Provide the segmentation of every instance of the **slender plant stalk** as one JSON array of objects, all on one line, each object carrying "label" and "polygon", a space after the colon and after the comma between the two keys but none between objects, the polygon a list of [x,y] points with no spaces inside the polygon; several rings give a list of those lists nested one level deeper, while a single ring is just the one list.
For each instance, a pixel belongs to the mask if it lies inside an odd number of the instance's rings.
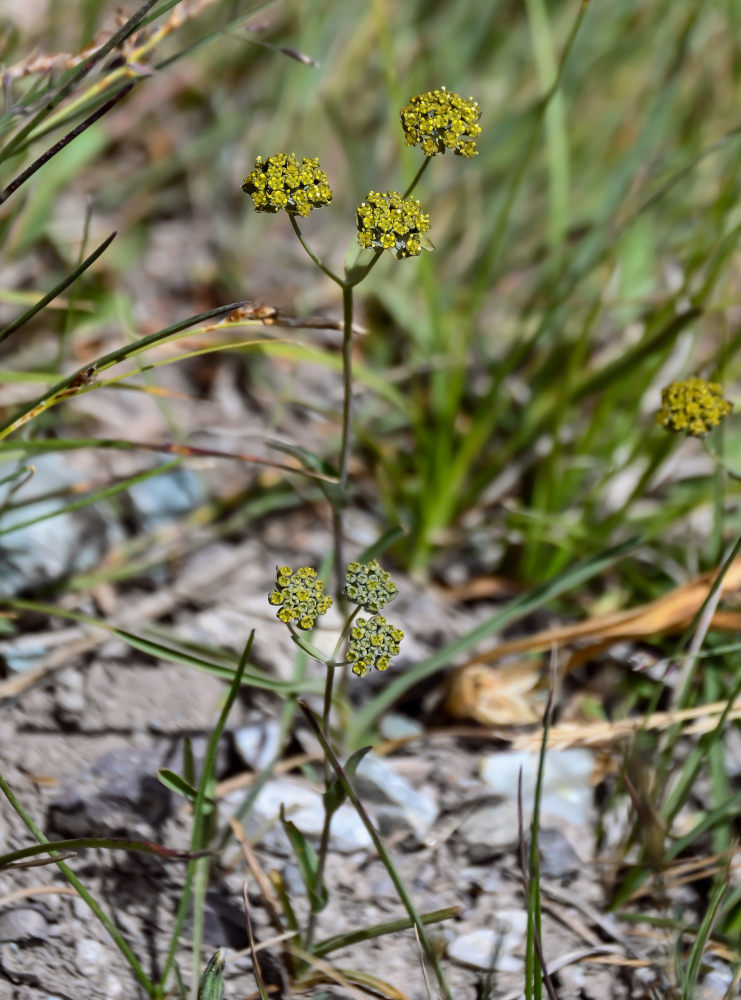
[{"label": "slender plant stalk", "polygon": [[437,979],[442,996],[447,1000],[454,1000],[446,981],[436,952],[428,936],[423,922],[388,852],[362,802],[356,793],[344,770],[307,703],[299,699],[298,704],[318,739],[326,756],[370,836],[380,859],[386,868],[402,903],[417,930],[423,948]]}]

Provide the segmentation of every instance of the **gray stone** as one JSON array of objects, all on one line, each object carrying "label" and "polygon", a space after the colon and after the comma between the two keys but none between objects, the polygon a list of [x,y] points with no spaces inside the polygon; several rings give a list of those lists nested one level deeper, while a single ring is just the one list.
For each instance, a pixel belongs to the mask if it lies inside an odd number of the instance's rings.
[{"label": "gray stone", "polygon": [[502,972],[517,972],[522,969],[523,961],[513,953],[520,950],[527,929],[527,913],[523,910],[502,910],[495,913],[492,920],[495,926],[475,930],[456,937],[447,947],[447,956],[453,961],[466,966],[484,970],[492,968]]},{"label": "gray stone", "polygon": [[415,789],[407,779],[396,773],[389,763],[370,752],[360,763],[353,783],[364,804],[368,806],[383,833],[388,834],[399,832],[411,833],[421,843],[438,816],[438,806],[431,797]]},{"label": "gray stone", "polygon": [[547,879],[559,881],[564,881],[576,876],[583,866],[579,858],[569,842],[560,831],[552,827],[545,827],[540,830],[538,838],[539,854],[539,865],[541,875]]},{"label": "gray stone", "polygon": [[466,846],[469,859],[475,863],[480,863],[500,854],[505,853],[515,848],[519,841],[518,818],[517,804],[508,800],[502,800],[495,803],[487,803],[477,807],[462,821],[457,830],[458,836]]},{"label": "gray stone", "polygon": [[280,750],[280,736],[281,726],[277,720],[269,719],[260,719],[251,722],[239,728],[234,734],[234,741],[235,747],[242,761],[250,768],[255,771],[264,770],[275,758]]},{"label": "gray stone", "polygon": [[57,832],[69,837],[84,836],[132,836],[138,833],[150,836],[169,815],[172,794],[157,780],[155,773],[160,761],[151,750],[129,748],[110,751],[102,755],[87,769],[72,775],[57,797],[49,804],[49,825]]},{"label": "gray stone", "polygon": [[48,936],[48,927],[47,922],[40,910],[30,906],[18,906],[0,911],[0,941],[23,943],[28,943],[32,941],[45,941]]},{"label": "gray stone", "polygon": [[103,945],[98,940],[91,938],[83,938],[77,940],[75,944],[75,964],[79,972],[84,976],[91,976],[99,972],[107,962],[108,958],[107,952]]},{"label": "gray stone", "polygon": [[382,737],[387,740],[393,740],[404,739],[420,735],[424,730],[423,724],[418,721],[407,716],[395,713],[389,713],[381,717],[379,724],[379,731]]},{"label": "gray stone", "polygon": [[54,697],[57,707],[64,716],[75,718],[83,714],[86,705],[85,696],[85,684],[82,672],[78,669],[70,667],[58,672],[55,677]]}]

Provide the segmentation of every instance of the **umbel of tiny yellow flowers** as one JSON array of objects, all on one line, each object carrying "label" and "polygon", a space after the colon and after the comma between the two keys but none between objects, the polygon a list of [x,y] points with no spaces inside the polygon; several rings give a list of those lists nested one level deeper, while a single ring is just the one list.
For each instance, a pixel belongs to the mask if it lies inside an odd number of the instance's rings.
[{"label": "umbel of tiny yellow flowers", "polygon": [[449,150],[462,157],[471,157],[477,154],[474,138],[480,134],[481,128],[478,122],[480,115],[479,104],[472,99],[466,100],[455,93],[448,92],[445,87],[414,96],[401,112],[401,122],[407,145],[412,146],[420,145],[425,155],[429,157]]},{"label": "umbel of tiny yellow flowers", "polygon": [[243,182],[242,190],[251,196],[255,210],[260,212],[275,213],[282,209],[307,218],[311,210],[331,203],[333,196],[325,174],[320,168],[318,158],[303,158],[299,164],[294,154],[278,153],[264,160],[258,156],[253,169]]},{"label": "umbel of tiny yellow flowers", "polygon": [[367,611],[376,614],[397,595],[398,589],[388,572],[383,570],[378,562],[374,560],[366,564],[355,562],[349,564],[346,573],[345,585],[343,593],[347,599]]},{"label": "umbel of tiny yellow flowers", "polygon": [[657,414],[657,422],[667,431],[700,437],[707,434],[732,412],[733,404],[723,397],[721,384],[706,381],[698,377],[692,377],[680,382],[674,382],[662,389],[662,405]]},{"label": "umbel of tiny yellow flowers", "polygon": [[276,617],[287,625],[293,622],[303,631],[313,628],[317,617],[326,613],[332,604],[332,598],[323,593],[323,581],[317,578],[316,570],[309,567],[302,567],[293,572],[288,566],[278,567],[276,574],[276,589],[269,594],[269,603],[279,608]]},{"label": "umbel of tiny yellow flowers", "polygon": [[391,657],[398,654],[404,634],[402,630],[387,622],[385,618],[378,614],[368,619],[358,618],[351,629],[347,658],[352,664],[352,671],[359,676],[365,676],[373,666],[381,672],[389,667]]},{"label": "umbel of tiny yellow flowers", "polygon": [[414,199],[403,199],[397,191],[382,193],[371,191],[357,209],[358,242],[362,248],[378,250],[387,249],[393,251],[398,259],[419,255],[422,247],[420,236],[430,229],[429,217],[422,212],[420,203]]}]

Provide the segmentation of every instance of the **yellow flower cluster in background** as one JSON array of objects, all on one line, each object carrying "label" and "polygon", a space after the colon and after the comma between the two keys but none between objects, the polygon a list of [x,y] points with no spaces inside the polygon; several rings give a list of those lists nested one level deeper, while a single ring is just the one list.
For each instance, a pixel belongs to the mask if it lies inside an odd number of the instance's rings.
[{"label": "yellow flower cluster in background", "polygon": [[294,621],[302,631],[312,629],[317,617],[326,613],[332,605],[332,598],[323,593],[323,581],[317,578],[317,571],[310,567],[302,567],[293,572],[288,566],[279,567],[276,574],[276,589],[269,594],[269,604],[279,607],[276,617],[287,625]]},{"label": "yellow flower cluster in background", "polygon": [[253,169],[242,184],[242,190],[251,196],[254,208],[259,212],[275,213],[282,209],[307,218],[311,210],[331,203],[333,195],[325,174],[321,169],[317,158],[303,158],[299,165],[294,154],[277,153],[265,160],[258,156]]},{"label": "yellow flower cluster in background", "polygon": [[393,251],[398,259],[419,255],[422,248],[420,235],[430,229],[429,217],[422,212],[420,202],[414,199],[403,199],[397,191],[382,193],[371,191],[357,209],[358,242],[362,248],[379,250],[386,249]]},{"label": "yellow flower cluster in background", "polygon": [[400,643],[404,636],[403,631],[387,622],[385,618],[378,614],[368,619],[358,618],[351,630],[347,659],[353,664],[352,669],[355,674],[362,677],[366,675],[372,667],[382,671],[389,667],[391,658],[400,652]]},{"label": "yellow flower cluster in background", "polygon": [[657,422],[666,430],[691,436],[705,436],[733,411],[733,404],[724,397],[720,384],[706,381],[698,377],[692,377],[680,382],[673,382],[662,389],[662,405],[657,414]]},{"label": "yellow flower cluster in background", "polygon": [[481,128],[478,122],[480,115],[479,104],[472,99],[466,100],[455,94],[443,88],[413,96],[401,112],[401,121],[408,146],[419,145],[427,157],[450,150],[457,155],[469,158],[477,154],[474,138],[480,134]]}]

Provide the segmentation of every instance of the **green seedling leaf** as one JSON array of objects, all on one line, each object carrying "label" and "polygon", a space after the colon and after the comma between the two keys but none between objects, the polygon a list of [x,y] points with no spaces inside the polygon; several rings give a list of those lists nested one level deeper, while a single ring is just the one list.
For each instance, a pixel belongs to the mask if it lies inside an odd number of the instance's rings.
[{"label": "green seedling leaf", "polygon": [[283,805],[281,805],[280,816],[281,822],[292,846],[302,880],[306,888],[312,912],[320,912],[327,904],[328,896],[325,884],[317,885],[318,861],[315,850],[304,835],[293,822],[286,818]]},{"label": "green seedling leaf", "polygon": [[[312,954],[317,957],[322,957],[333,951],[382,936],[408,930],[414,926],[413,921],[407,917],[372,925],[358,930],[332,936],[317,943],[312,950]],[[441,910],[420,914],[420,920],[425,925],[457,917],[460,913],[460,907],[453,906]]]},{"label": "green seedling leaf", "polygon": [[[155,842],[131,840],[123,838],[75,838],[57,841],[47,841],[0,855],[0,869],[13,865],[17,866],[19,862],[42,855],[54,855],[64,852],[73,852],[89,848],[102,848],[154,854],[166,860],[185,861],[210,853],[206,851],[197,852],[185,851],[168,848]],[[56,864],[60,859],[55,856],[51,860]]]},{"label": "green seedling leaf", "polygon": [[211,957],[201,978],[198,991],[198,1000],[222,1000],[224,993],[224,981],[223,976],[225,964],[225,950],[221,947]]},{"label": "green seedling leaf", "polygon": [[[161,768],[157,770],[157,777],[161,784],[170,790],[183,797],[192,804],[195,800],[198,793],[196,787],[175,772],[166,768]],[[212,809],[216,807],[215,801],[207,797],[206,800]]]},{"label": "green seedling leaf", "polygon": [[[346,800],[346,792],[339,778],[335,777],[327,788],[323,796],[324,807],[328,815],[332,815]],[[362,760],[373,747],[368,746],[359,749],[350,756],[344,766],[345,772],[349,779],[354,778],[358,767]]]}]

